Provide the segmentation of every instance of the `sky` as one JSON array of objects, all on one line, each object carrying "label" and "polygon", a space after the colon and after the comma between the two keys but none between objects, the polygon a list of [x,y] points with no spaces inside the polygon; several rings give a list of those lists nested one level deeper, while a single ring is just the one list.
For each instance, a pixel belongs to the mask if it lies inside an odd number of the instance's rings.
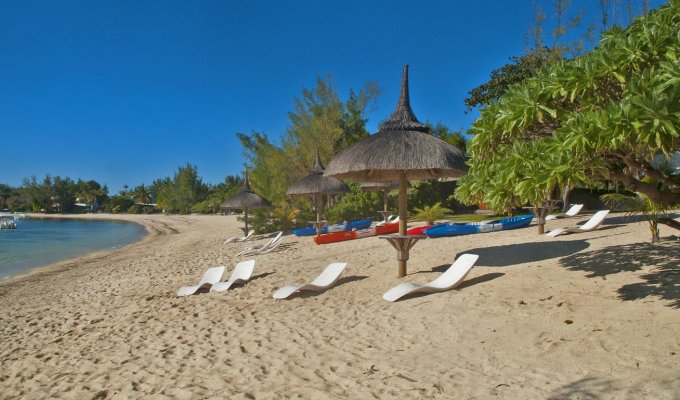
[{"label": "sky", "polygon": [[[491,72],[525,50],[527,33],[535,15],[534,4],[540,4],[550,25],[553,13],[548,0],[424,1],[379,0],[215,1],[130,0],[74,1],[22,1],[0,0],[0,150],[0,182],[19,187],[25,177],[50,175],[97,181],[108,186],[111,193],[171,175],[188,163],[196,166],[205,183],[221,183],[225,176],[243,173],[245,158],[235,132],[263,132],[276,141],[289,126],[288,113],[304,88],[313,88],[317,77],[332,74],[339,96],[345,100],[351,87],[357,91],[365,82],[376,81],[382,91],[375,109],[367,114],[369,132],[376,133],[378,122],[388,117],[396,104],[403,65],[409,64],[410,96],[415,115],[423,122],[442,123],[455,130],[466,131],[479,114],[466,112],[463,101],[471,89],[487,81]],[[587,17],[599,18],[598,1],[572,0],[572,11],[583,8]],[[653,9],[664,2],[650,1]]]}]

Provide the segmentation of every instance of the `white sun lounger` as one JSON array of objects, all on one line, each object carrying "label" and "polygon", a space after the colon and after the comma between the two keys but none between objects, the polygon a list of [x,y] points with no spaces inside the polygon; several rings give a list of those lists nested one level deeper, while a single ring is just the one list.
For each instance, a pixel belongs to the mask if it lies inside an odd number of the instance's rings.
[{"label": "white sun lounger", "polygon": [[204,286],[208,287],[213,285],[221,280],[225,270],[224,266],[210,267],[203,276],[197,285],[186,286],[182,287],[178,290],[177,295],[179,297],[187,296],[195,293]]},{"label": "white sun lounger", "polygon": [[611,210],[601,210],[594,214],[584,225],[574,228],[556,228],[545,234],[545,236],[551,237],[555,237],[561,234],[569,233],[584,232],[590,231],[595,229],[599,227],[602,223],[610,211]]},{"label": "white sun lounger", "polygon": [[399,217],[398,215],[396,216],[392,216],[388,217],[387,221],[382,221],[376,224],[376,226],[382,226],[387,224],[391,224],[395,223],[399,221]]},{"label": "white sun lounger", "polygon": [[250,278],[253,272],[255,265],[255,260],[250,260],[246,261],[240,262],[235,266],[230,278],[224,282],[217,282],[211,287],[210,292],[222,292],[228,290],[232,285],[236,283],[247,282]]},{"label": "white sun lounger", "polygon": [[237,252],[237,256],[252,254],[263,254],[272,250],[278,246],[282,240],[282,236],[283,232],[281,231],[267,243],[259,247],[255,246],[250,246],[245,248],[238,253]]},{"label": "white sun lounger", "polygon": [[462,282],[473,267],[479,256],[474,254],[463,254],[441,275],[437,279],[425,284],[410,283],[410,282],[403,283],[387,291],[383,296],[385,300],[393,302],[408,294],[420,292],[426,292],[431,293],[449,290],[454,288]]},{"label": "white sun lounger", "polygon": [[284,299],[296,292],[304,290],[315,291],[321,291],[325,290],[334,284],[346,267],[347,263],[330,263],[320,275],[309,284],[299,285],[291,285],[285,286],[279,289],[273,294],[273,298],[278,299]]},{"label": "white sun lounger", "polygon": [[255,231],[254,230],[250,230],[245,236],[241,237],[236,236],[228,238],[224,243],[225,244],[235,242],[241,242],[245,241],[253,235]]},{"label": "white sun lounger", "polygon": [[554,215],[550,215],[546,216],[545,220],[552,220],[561,218],[572,217],[576,215],[580,212],[583,207],[583,204],[575,204],[569,208],[564,214]]}]

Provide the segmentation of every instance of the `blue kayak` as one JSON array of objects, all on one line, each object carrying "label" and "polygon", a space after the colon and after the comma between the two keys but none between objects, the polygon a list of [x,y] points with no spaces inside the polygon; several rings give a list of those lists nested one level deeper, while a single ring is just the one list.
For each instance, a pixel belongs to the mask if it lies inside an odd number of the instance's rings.
[{"label": "blue kayak", "polygon": [[[321,234],[329,233],[349,231],[353,229],[359,230],[366,229],[371,225],[372,221],[369,219],[363,219],[344,223],[336,224],[328,226],[323,227]],[[316,235],[316,230],[313,226],[311,227],[299,228],[292,231],[296,236],[309,236]]]},{"label": "blue kayak", "polygon": [[425,230],[424,234],[431,238],[445,237],[450,236],[471,234],[507,230],[528,226],[531,222],[533,215],[518,216],[483,222],[467,223],[447,223],[436,225]]}]

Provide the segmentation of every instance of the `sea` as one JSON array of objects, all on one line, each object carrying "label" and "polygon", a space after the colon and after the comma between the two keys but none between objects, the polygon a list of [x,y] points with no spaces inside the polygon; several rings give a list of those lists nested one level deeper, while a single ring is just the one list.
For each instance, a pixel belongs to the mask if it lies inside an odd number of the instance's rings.
[{"label": "sea", "polygon": [[146,234],[144,227],[133,222],[72,219],[18,219],[16,229],[0,229],[0,281],[34,268],[101,250],[116,249],[139,240]]}]

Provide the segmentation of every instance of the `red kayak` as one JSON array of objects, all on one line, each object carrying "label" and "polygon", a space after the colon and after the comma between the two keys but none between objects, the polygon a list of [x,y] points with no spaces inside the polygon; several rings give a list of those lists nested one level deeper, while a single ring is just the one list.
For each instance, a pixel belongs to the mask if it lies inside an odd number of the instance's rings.
[{"label": "red kayak", "polygon": [[425,235],[424,230],[428,229],[429,228],[433,226],[431,225],[427,225],[425,226],[417,227],[409,229],[407,232],[408,235]]},{"label": "red kayak", "polygon": [[388,234],[397,233],[399,230],[399,224],[398,222],[396,223],[382,225],[378,225],[375,227],[376,235],[384,235]]},{"label": "red kayak", "polygon": [[393,224],[390,224],[378,226],[372,228],[325,234],[313,237],[313,239],[316,244],[326,244],[357,239],[379,235],[389,234],[398,232],[399,226],[398,222]]}]

